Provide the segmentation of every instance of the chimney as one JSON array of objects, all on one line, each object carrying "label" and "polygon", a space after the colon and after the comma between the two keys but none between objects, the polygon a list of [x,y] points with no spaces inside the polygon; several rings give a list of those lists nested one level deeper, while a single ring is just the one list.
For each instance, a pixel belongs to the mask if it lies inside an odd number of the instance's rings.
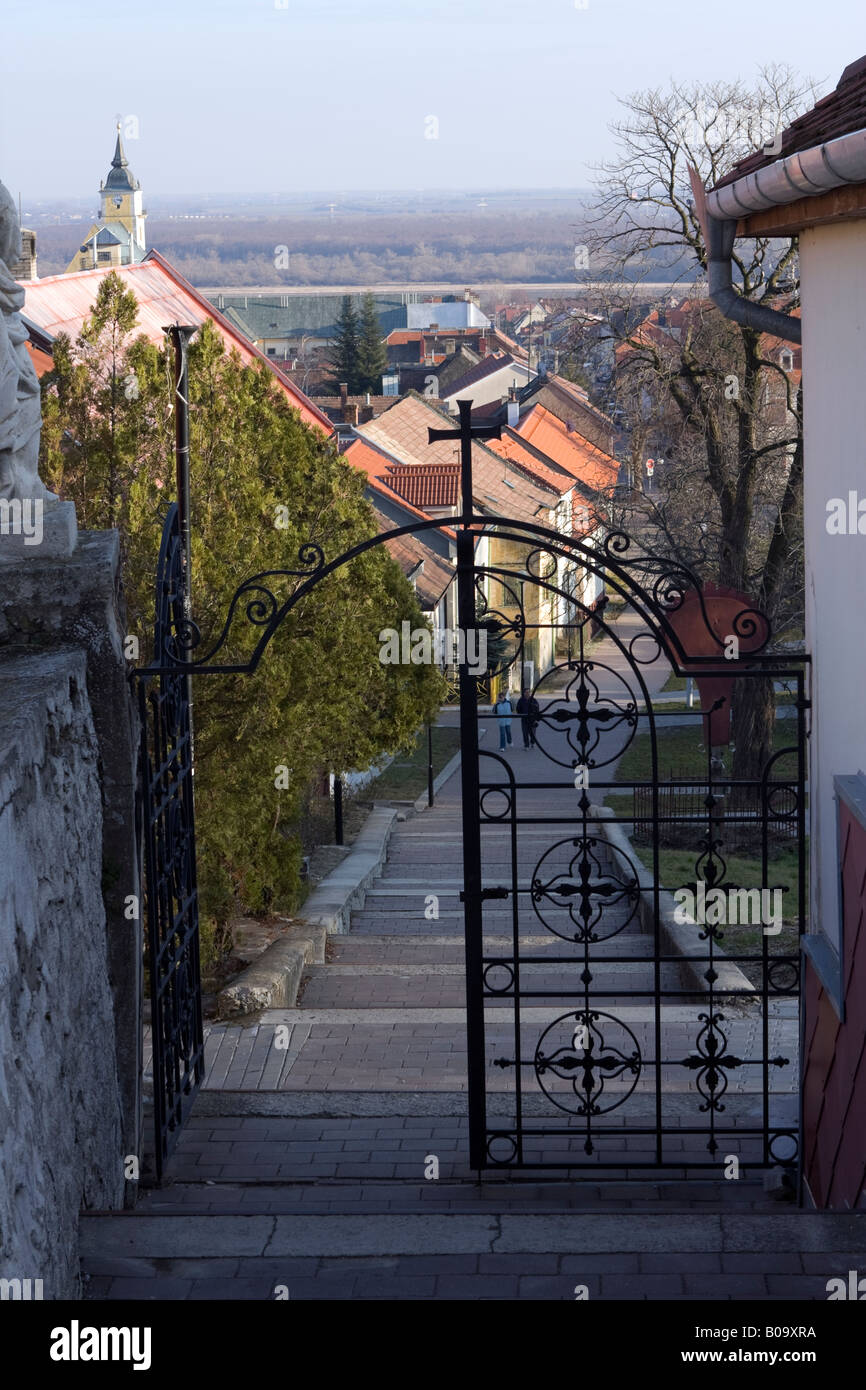
[{"label": "chimney", "polygon": [[519,402],[515,399],[509,399],[507,403],[506,412],[506,421],[509,428],[516,428],[519,423]]},{"label": "chimney", "polygon": [[347,383],[340,383],[339,385],[340,399],[341,407],[346,408],[348,397],[348,387]]},{"label": "chimney", "polygon": [[357,426],[359,422],[359,405],[354,401],[343,406],[341,413],[343,422],[353,426]]},{"label": "chimney", "polygon": [[374,419],[374,408],[369,402],[369,397],[368,399],[368,403],[360,408],[360,422],[365,423]]},{"label": "chimney", "polygon": [[438,331],[439,326],[437,322],[431,322],[428,328],[428,332],[434,333]]}]

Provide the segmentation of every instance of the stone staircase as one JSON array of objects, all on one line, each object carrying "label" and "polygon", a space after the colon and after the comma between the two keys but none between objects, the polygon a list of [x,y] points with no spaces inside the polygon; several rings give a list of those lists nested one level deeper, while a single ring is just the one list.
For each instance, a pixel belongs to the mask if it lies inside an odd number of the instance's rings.
[{"label": "stone staircase", "polygon": [[[208,1078],[160,1189],[143,1189],[134,1212],[84,1216],[81,1233],[85,1296],[94,1299],[382,1299],[524,1298],[539,1299],[814,1299],[826,1297],[826,1281],[856,1266],[857,1218],[806,1213],[772,1199],[754,1168],[727,1182],[720,1170],[689,1171],[689,1160],[706,1161],[705,1138],[688,1135],[696,1104],[689,1072],[671,1070],[665,1087],[666,1157],[684,1166],[653,1170],[653,1128],[656,1102],[651,1081],[608,1117],[615,1134],[586,1170],[485,1171],[482,1180],[469,1167],[458,775],[444,787],[435,808],[395,826],[384,871],[352,918],[350,934],[330,939],[328,963],[307,966],[296,1009],[266,1011],[248,1026],[214,1024],[207,1041]],[[651,1008],[628,995],[652,982],[651,941],[632,923],[605,943],[606,964],[594,967],[594,990],[603,989],[636,1034],[650,1027]],[[544,960],[563,953],[564,942],[545,929],[527,902],[518,919],[521,949],[540,959],[524,968],[522,1022],[529,1047],[543,1022],[575,1006],[554,998],[564,967]],[[491,1065],[515,1040],[508,1001],[490,1000],[486,1015],[490,1115],[507,1125],[513,1112],[514,1070]],[[583,1133],[563,1115],[565,1132],[527,1138],[531,1158],[552,1165],[583,1154]],[[485,906],[485,950],[505,957],[514,945],[510,903],[493,900]],[[485,831],[485,884],[509,883],[507,830]],[[670,1048],[694,1045],[694,1007],[665,1004]],[[519,845],[519,882],[524,885],[552,835],[528,828]],[[753,1080],[731,1081],[731,1109],[744,1125],[761,1104]],[[731,1021],[732,1047],[758,1024],[746,1016]],[[526,1096],[524,1114],[551,1115],[545,1096]],[[438,899],[438,917],[425,916],[432,894]],[[794,1115],[794,1094],[776,1097]],[[288,1045],[275,1052],[277,1029]]]}]

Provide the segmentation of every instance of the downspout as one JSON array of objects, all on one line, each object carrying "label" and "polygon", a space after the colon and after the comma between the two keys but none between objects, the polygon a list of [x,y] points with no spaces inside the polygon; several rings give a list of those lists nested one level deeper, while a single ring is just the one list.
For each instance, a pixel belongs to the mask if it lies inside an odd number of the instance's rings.
[{"label": "downspout", "polygon": [[741,325],[797,344],[801,342],[801,320],[752,301],[735,290],[733,284],[732,256],[737,226],[735,219],[713,217],[708,208],[705,191],[697,171],[690,167],[689,172],[697,215],[702,228],[707,254],[708,292],[710,298],[725,317]]},{"label": "downspout", "polygon": [[710,298],[726,318],[751,329],[800,345],[802,327],[800,319],[752,301],[736,291],[733,286],[732,267],[732,255],[737,225],[735,220],[720,220],[707,213],[708,292]]},{"label": "downspout", "polygon": [[795,343],[801,343],[801,323],[799,319],[756,304],[746,299],[733,288],[731,259],[738,218],[748,217],[751,213],[821,195],[834,188],[866,182],[866,129],[860,129],[762,166],[754,172],[706,193],[695,170],[689,170],[696,211],[701,224],[708,256],[709,296],[726,317],[743,325]]}]

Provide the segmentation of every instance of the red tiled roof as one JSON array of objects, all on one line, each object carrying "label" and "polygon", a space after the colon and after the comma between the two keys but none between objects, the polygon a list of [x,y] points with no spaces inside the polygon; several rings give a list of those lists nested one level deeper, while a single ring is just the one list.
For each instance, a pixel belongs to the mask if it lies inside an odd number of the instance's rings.
[{"label": "red tiled roof", "polygon": [[54,362],[52,357],[46,352],[41,349],[36,347],[28,340],[26,345],[34,364],[39,379],[48,372],[52,371],[54,367]]},{"label": "red tiled roof", "polygon": [[[358,427],[358,434],[397,462],[414,466],[435,462],[454,464],[459,445],[455,439],[428,443],[428,429],[454,428],[454,420],[413,393],[406,396],[376,419]],[[486,512],[532,520],[538,511],[555,507],[559,496],[555,489],[514,470],[509,478],[506,463],[477,441],[473,441],[472,451],[475,505]]]},{"label": "red tiled roof", "polygon": [[237,351],[245,365],[265,364],[291,405],[298,410],[304,423],[331,435],[333,428],[328,418],[219,312],[156,251],[149,251],[143,262],[122,266],[108,266],[22,282],[25,293],[24,315],[53,338],[62,332],[75,339],[93,308],[100,279],[108,273],[116,273],[138,301],[138,320],[134,332],[161,346],[165,344],[164,327],[172,323],[201,325],[207,318],[212,321],[229,349]]},{"label": "red tiled roof", "polygon": [[508,353],[515,359],[524,362],[529,361],[526,351],[513,339],[500,330],[490,328],[485,334],[491,346]]},{"label": "red tiled roof", "polygon": [[[394,466],[394,460],[370,445],[360,437],[356,437],[342,455],[354,467],[366,474],[370,486],[384,497],[397,502],[408,512],[420,519],[429,519],[428,515],[399,494],[387,481]],[[440,529],[447,534],[453,534],[445,524]]]},{"label": "red tiled roof", "polygon": [[815,106],[792,122],[782,134],[780,152],[775,155],[766,155],[760,150],[742,160],[715,184],[713,188],[720,188],[791,155],[810,149],[866,127],[866,55],[847,66],[834,90],[817,102]]},{"label": "red tiled roof", "polygon": [[572,482],[572,475],[561,468],[557,468],[550,463],[539,460],[521,441],[506,433],[498,440],[494,439],[488,440],[488,447],[500,456],[507,459],[516,466],[524,469],[534,476],[563,494],[571,490]]},{"label": "red tiled roof", "polygon": [[454,507],[458,504],[460,484],[460,463],[437,463],[428,465],[417,464],[392,466],[385,478],[389,486],[403,498],[419,509]]},{"label": "red tiled roof", "polygon": [[515,432],[554,461],[580,483],[594,491],[609,489],[616,484],[619,471],[618,461],[592,444],[575,431],[569,431],[566,425],[541,405],[536,404],[519,422]]}]

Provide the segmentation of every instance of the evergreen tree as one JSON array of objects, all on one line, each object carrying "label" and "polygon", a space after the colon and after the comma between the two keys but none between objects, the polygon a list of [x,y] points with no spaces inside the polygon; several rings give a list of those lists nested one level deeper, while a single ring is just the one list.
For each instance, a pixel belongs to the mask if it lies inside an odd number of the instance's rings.
[{"label": "evergreen tree", "polygon": [[360,327],[358,317],[350,295],[344,295],[342,302],[341,311],[337,321],[337,334],[327,358],[332,374],[327,383],[334,394],[339,394],[340,384],[347,384],[349,396],[360,393]]},{"label": "evergreen tree", "polygon": [[[206,958],[234,911],[293,911],[299,900],[301,851],[299,829],[305,793],[322,772],[366,768],[384,753],[410,748],[419,725],[434,716],[446,687],[435,665],[381,665],[379,631],[408,619],[413,629],[425,624],[414,591],[385,548],[377,545],[322,581],[288,614],[253,675],[195,677],[196,787],[201,904]],[[378,531],[364,494],[365,479],[292,409],[267,367],[245,367],[207,321],[189,347],[192,522],[192,609],[204,635],[197,656],[207,651],[221,630],[237,587],[252,573],[300,570],[299,547],[312,540],[329,560]],[[118,525],[124,539],[128,634],[139,637],[142,664],[149,658],[153,623],[153,581],[165,500],[174,496],[171,356],[134,334],[135,319],[117,276],[103,280],[95,310],[76,343],[57,339],[54,373],[44,381],[41,473],[50,487],[73,499],[88,526]],[[239,603],[220,662],[246,661],[261,632]],[[281,604],[303,580],[288,573],[263,582]],[[135,365],[137,387],[126,395],[131,363]]]},{"label": "evergreen tree", "polygon": [[387,369],[387,353],[378,316],[372,294],[368,291],[363,297],[359,327],[359,352],[358,357],[360,392],[382,393],[382,375]]}]

